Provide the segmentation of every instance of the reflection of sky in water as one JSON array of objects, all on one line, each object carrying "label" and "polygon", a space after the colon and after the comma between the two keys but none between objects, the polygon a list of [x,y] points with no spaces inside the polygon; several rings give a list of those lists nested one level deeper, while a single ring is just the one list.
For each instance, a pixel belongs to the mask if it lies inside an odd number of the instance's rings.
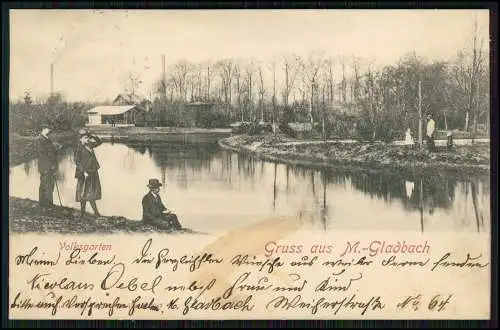
[{"label": "reflection of sky in water", "polygon": [[[185,226],[200,231],[209,232],[224,231],[269,218],[281,216],[300,216],[304,225],[329,229],[400,230],[421,231],[422,225],[425,231],[447,230],[456,231],[478,231],[478,221],[482,232],[490,227],[489,178],[466,182],[444,177],[420,178],[399,178],[380,175],[348,175],[339,172],[327,173],[260,161],[244,156],[220,150],[209,144],[185,146],[181,144],[130,145],[105,143],[95,150],[101,165],[100,174],[103,198],[98,204],[102,215],[119,215],[134,219],[140,219],[142,213],[141,200],[147,189],[148,178],[158,178],[166,184],[161,194],[165,204],[176,212]],[[10,183],[10,195],[37,200],[39,180],[36,160],[11,168]],[[60,160],[58,186],[64,205],[79,208],[74,199],[76,182],[72,155],[70,151]],[[55,203],[59,203],[56,189],[54,197]],[[425,208],[420,210],[421,200]]]}]

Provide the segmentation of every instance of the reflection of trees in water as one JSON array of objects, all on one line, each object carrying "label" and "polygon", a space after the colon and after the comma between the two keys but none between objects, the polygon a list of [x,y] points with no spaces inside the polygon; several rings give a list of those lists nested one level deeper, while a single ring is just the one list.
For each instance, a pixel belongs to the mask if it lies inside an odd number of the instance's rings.
[{"label": "reflection of trees in water", "polygon": [[[171,170],[179,174],[178,181],[182,187],[187,187],[190,180],[196,180],[198,176],[209,175],[209,179],[223,182],[229,186],[240,180],[250,182],[253,186],[256,180],[265,181],[267,175],[267,184],[272,191],[272,205],[275,210],[279,191],[277,176],[283,176],[286,194],[290,194],[296,179],[309,183],[309,193],[312,198],[314,213],[324,221],[331,216],[331,205],[327,205],[328,185],[340,186],[347,189],[351,187],[370,196],[390,203],[396,201],[400,202],[407,211],[415,211],[432,215],[437,208],[450,210],[458,194],[464,195],[457,190],[463,183],[466,198],[463,204],[467,210],[473,210],[479,223],[484,223],[484,212],[483,202],[485,194],[489,189],[489,180],[467,179],[461,180],[451,177],[435,175],[417,175],[409,177],[391,173],[362,173],[345,169],[314,170],[303,167],[276,164],[264,162],[252,156],[219,150],[216,143],[172,143],[127,143],[126,145],[142,155],[147,153],[162,172],[162,181],[165,181],[166,174]],[[281,166],[285,171],[280,173],[277,167]],[[269,163],[269,172],[265,171]],[[468,196],[474,197],[469,201]]]},{"label": "reflection of trees in water", "polygon": [[66,148],[68,149],[63,149],[58,155],[58,167],[56,173],[56,180],[61,183],[64,183],[66,178],[65,171],[68,169],[61,166],[64,163],[69,164],[73,164],[74,167],[74,149],[72,149]]},{"label": "reflection of trees in water", "polygon": [[385,173],[359,173],[345,174],[338,171],[328,171],[328,182],[333,184],[345,186],[350,181],[351,186],[373,198],[381,199],[389,203],[395,200],[401,201],[405,209],[409,211],[419,210],[421,205],[420,196],[420,190],[423,189],[424,207],[431,213],[437,208],[449,209],[454,202],[457,179],[440,176],[424,176],[421,178],[407,178],[397,175],[392,175]]},{"label": "reflection of trees in water", "polygon": [[29,177],[31,170],[32,162],[28,161],[23,164],[23,169],[27,177],[28,175]]},{"label": "reflection of trees in water", "polygon": [[128,147],[143,155],[147,153],[161,171],[162,175],[161,182],[165,183],[168,170],[171,169],[179,170],[179,183],[182,188],[187,188],[189,183],[189,178],[193,178],[194,175],[200,175],[202,171],[210,171],[214,154],[217,152],[217,145],[212,143],[157,143],[135,142],[133,143],[125,143]]}]

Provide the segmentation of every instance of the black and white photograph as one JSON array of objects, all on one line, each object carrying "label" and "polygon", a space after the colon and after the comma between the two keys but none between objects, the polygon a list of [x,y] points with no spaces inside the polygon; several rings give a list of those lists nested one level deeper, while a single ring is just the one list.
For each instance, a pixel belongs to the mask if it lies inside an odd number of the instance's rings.
[{"label": "black and white photograph", "polygon": [[[10,224],[14,232],[49,231],[72,233],[157,230],[221,233],[271,215],[301,215],[304,226],[325,230],[363,228],[424,231],[489,231],[489,60],[488,13],[464,11],[452,13],[408,11],[389,16],[376,12],[342,13],[313,12],[264,12],[257,15],[246,11],[207,12],[40,11],[17,11],[12,14],[10,130]],[[31,37],[39,25],[44,25],[43,39]],[[171,225],[168,214],[178,217]],[[371,217],[374,213],[384,216],[376,220]],[[237,210],[239,219],[231,220]]]},{"label": "black and white photograph", "polygon": [[[120,237],[125,247],[131,239],[156,235],[153,243],[224,238],[248,242],[284,228],[280,235],[285,238],[288,230],[341,238],[343,233],[390,233],[399,241],[407,234],[425,241],[424,235],[451,237],[461,235],[489,242],[491,232],[490,177],[490,21],[488,10],[76,10],[17,10],[10,10],[9,135],[9,228],[11,241],[39,235],[70,242],[92,237],[105,241],[107,237]],[[262,228],[262,234],[255,234],[260,223],[267,222],[271,229]]]}]

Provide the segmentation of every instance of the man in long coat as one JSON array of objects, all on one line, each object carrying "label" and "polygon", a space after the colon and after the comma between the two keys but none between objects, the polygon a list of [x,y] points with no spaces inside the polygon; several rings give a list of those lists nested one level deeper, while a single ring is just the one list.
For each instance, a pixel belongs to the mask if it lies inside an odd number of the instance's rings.
[{"label": "man in long coat", "polygon": [[177,216],[172,212],[166,208],[161,199],[159,195],[160,188],[162,185],[158,179],[150,179],[148,186],[150,190],[149,193],[144,196],[142,200],[143,214],[143,221],[156,227],[163,229],[174,229],[178,230],[182,229],[182,227],[178,220]]},{"label": "man in long coat", "polygon": [[49,136],[52,130],[48,125],[44,125],[41,132],[36,141],[38,157],[38,170],[40,174],[39,197],[39,207],[49,207],[53,206],[53,194],[55,186],[55,179],[57,164],[57,145],[50,140]]}]

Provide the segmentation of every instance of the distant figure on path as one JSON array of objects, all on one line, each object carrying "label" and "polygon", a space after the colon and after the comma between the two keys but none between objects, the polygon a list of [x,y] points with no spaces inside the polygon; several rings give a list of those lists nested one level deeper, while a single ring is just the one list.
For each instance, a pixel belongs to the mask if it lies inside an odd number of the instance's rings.
[{"label": "distant figure on path", "polygon": [[144,196],[142,200],[143,216],[142,220],[146,223],[162,229],[171,229],[180,230],[182,227],[178,220],[177,215],[165,207],[159,195],[160,188],[162,185],[158,179],[150,179],[148,184],[149,192]]},{"label": "distant figure on path", "polygon": [[79,143],[75,150],[74,159],[76,165],[75,176],[77,180],[76,195],[76,201],[81,203],[81,217],[85,217],[86,207],[86,203],[89,201],[96,217],[101,217],[96,204],[96,200],[101,200],[101,185],[98,171],[100,167],[93,149],[102,144],[102,142],[100,138],[83,131],[81,134]]},{"label": "distant figure on path", "polygon": [[413,146],[414,144],[414,142],[413,137],[412,137],[410,128],[407,128],[406,132],[405,133],[405,144],[408,145]]},{"label": "distant figure on path", "polygon": [[451,131],[448,131],[447,136],[447,149],[448,151],[452,151],[453,149],[453,135]]},{"label": "distant figure on path", "polygon": [[428,120],[427,125],[426,134],[427,140],[427,144],[429,152],[434,152],[435,150],[434,136],[435,130],[435,122],[432,118],[432,114],[429,114],[427,117]]},{"label": "distant figure on path", "polygon": [[57,153],[60,148],[60,146],[52,141],[49,137],[52,131],[50,125],[43,125],[41,131],[41,132],[36,141],[38,157],[38,170],[40,174],[39,197],[39,207],[49,207],[53,206],[53,194],[55,186],[55,179],[57,164]]}]

